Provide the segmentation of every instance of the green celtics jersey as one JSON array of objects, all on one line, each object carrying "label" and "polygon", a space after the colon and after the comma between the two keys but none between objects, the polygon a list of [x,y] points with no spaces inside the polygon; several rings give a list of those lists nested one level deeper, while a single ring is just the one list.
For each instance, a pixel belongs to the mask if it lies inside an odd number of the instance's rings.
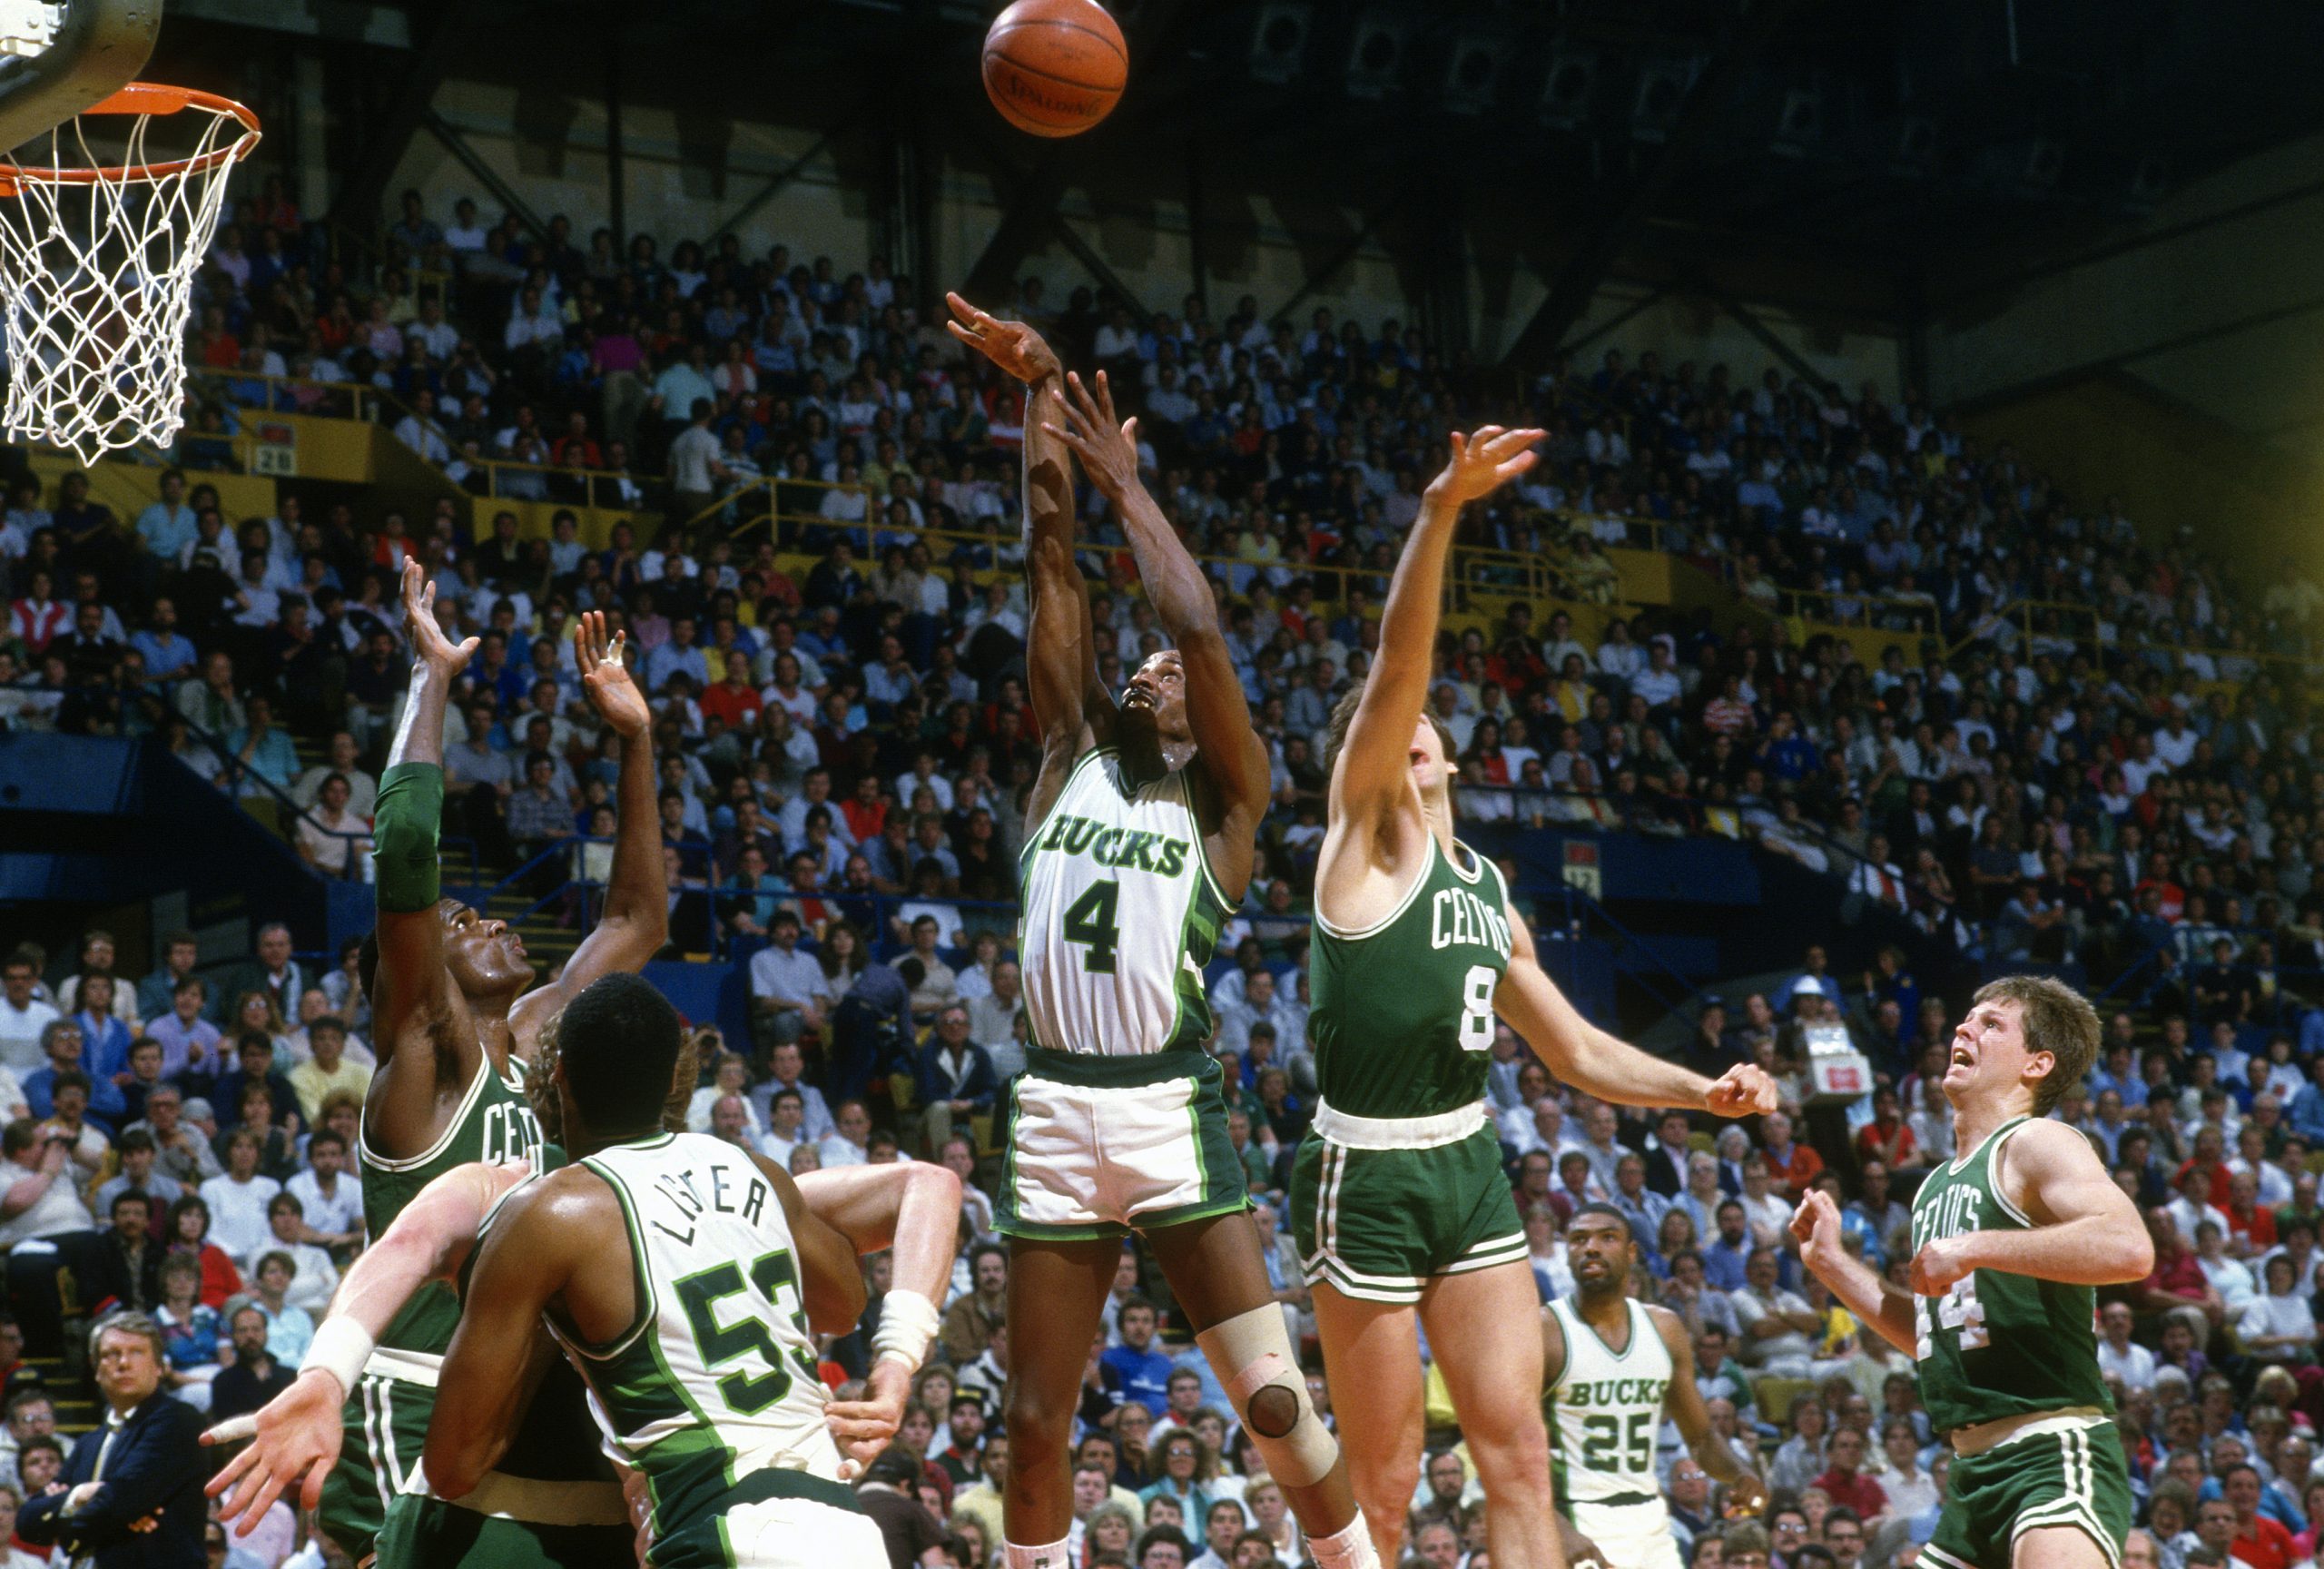
[{"label": "green celtics jersey", "polygon": [[1432,833],[1427,863],[1406,896],[1385,918],[1361,931],[1342,930],[1317,913],[1311,960],[1312,1008],[1308,1023],[1322,1100],[1335,1110],[1360,1117],[1391,1119],[1434,1116],[1474,1104],[1482,1099],[1495,1031],[1492,997],[1512,953],[1506,887],[1497,866],[1457,844],[1448,858]]},{"label": "green celtics jersey", "polygon": [[1053,1051],[1108,1056],[1134,1056],[1199,1049],[1212,1030],[1202,972],[1234,907],[1204,859],[1194,772],[1185,768],[1133,786],[1112,747],[1095,749],[1079,759],[1048,816],[1027,835],[1022,852],[1023,912],[1019,942],[1025,1003],[1033,1043]]},{"label": "green celtics jersey", "polygon": [[[370,1144],[368,1117],[357,1140],[368,1238],[375,1241],[428,1183],[451,1169],[473,1161],[498,1162],[533,1159],[543,1141],[537,1121],[522,1090],[521,1079],[503,1079],[493,1071],[489,1051],[480,1051],[478,1067],[449,1127],[429,1149],[408,1158],[393,1159],[376,1152]],[[447,1349],[459,1316],[458,1298],[448,1284],[431,1281],[406,1305],[379,1340],[380,1347],[439,1358]],[[522,1072],[512,1061],[512,1074]]]},{"label": "green celtics jersey", "polygon": [[[2015,1416],[2080,1406],[2111,1413],[2113,1405],[2098,1368],[2095,1348],[2093,1289],[1981,1268],[1965,1277],[1939,1298],[1915,1298],[1917,1370],[1924,1406],[1938,1433]],[[1932,1241],[1977,1231],[2030,1230],[2033,1222],[2014,1206],[1993,1178],[1994,1163],[2008,1139],[2029,1120],[2022,1116],[2004,1124],[1973,1151],[1929,1174],[1914,1199],[1911,1239],[1915,1252]]]},{"label": "green celtics jersey", "polygon": [[635,1319],[624,1334],[605,1345],[583,1341],[552,1311],[548,1323],[592,1392],[591,1408],[607,1453],[644,1475],[653,1502],[650,1528],[656,1544],[724,1512],[753,1473],[798,1471],[836,1486],[840,1455],[823,1420],[826,1394],[805,1315],[794,1246],[782,1198],[748,1154],[707,1135],[664,1133],[602,1150],[581,1163],[614,1189],[625,1219],[636,1302]]}]

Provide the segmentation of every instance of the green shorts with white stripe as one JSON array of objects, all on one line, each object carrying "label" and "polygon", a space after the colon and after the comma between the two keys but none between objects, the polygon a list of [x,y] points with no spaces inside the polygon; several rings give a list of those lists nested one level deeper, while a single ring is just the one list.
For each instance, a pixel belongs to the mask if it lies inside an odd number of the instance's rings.
[{"label": "green shorts with white stripe", "polygon": [[1308,1284],[1327,1283],[1344,1295],[1379,1302],[1416,1303],[1430,1278],[1526,1259],[1526,1243],[1492,1127],[1491,1121],[1452,1142],[1420,1149],[1355,1149],[1310,1132],[1295,1154],[1288,1191],[1295,1240]]},{"label": "green shorts with white stripe", "polygon": [[372,1557],[390,1503],[406,1489],[406,1481],[419,1465],[437,1391],[424,1385],[368,1373],[360,1376],[343,1409],[342,1453],[326,1480],[317,1522],[321,1529],[359,1566]]},{"label": "green shorts with white stripe", "polygon": [[2077,1528],[2093,1541],[2110,1569],[2121,1569],[2122,1549],[2132,1521],[2132,1494],[2118,1431],[2112,1421],[2023,1434],[1978,1455],[1959,1456],[1953,1465],[1947,1496],[1933,1537],[1923,1549],[1923,1562],[1941,1569],[2010,1569],[2015,1539],[2028,1530],[2047,1526]]}]

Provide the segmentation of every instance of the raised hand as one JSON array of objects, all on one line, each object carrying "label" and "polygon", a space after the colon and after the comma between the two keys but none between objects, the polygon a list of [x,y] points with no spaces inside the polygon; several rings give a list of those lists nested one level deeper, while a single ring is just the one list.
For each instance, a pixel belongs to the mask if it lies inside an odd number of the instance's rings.
[{"label": "raised hand", "polygon": [[233,1489],[219,1514],[222,1523],[241,1522],[235,1534],[246,1537],[260,1524],[286,1486],[302,1477],[300,1505],[310,1512],[319,1507],[324,1481],[340,1455],[343,1434],[341,1417],[345,1396],[335,1378],[318,1371],[301,1375],[258,1412],[213,1426],[201,1436],[202,1446],[222,1446],[249,1439],[251,1443],[205,1485],[205,1493],[214,1499]]},{"label": "raised hand", "polygon": [[1533,447],[1546,436],[1542,429],[1528,428],[1512,429],[1489,424],[1466,436],[1457,430],[1450,434],[1451,456],[1444,469],[1430,483],[1429,489],[1458,505],[1482,498],[1501,486],[1527,473],[1539,459]]},{"label": "raised hand", "polygon": [[1062,364],[1039,333],[1027,323],[1000,320],[970,304],[956,292],[945,296],[955,319],[945,325],[955,339],[979,352],[1008,374],[1021,381],[1036,383],[1059,375]]},{"label": "raised hand", "polygon": [[1064,390],[1053,389],[1040,426],[1075,452],[1092,484],[1110,499],[1118,500],[1137,483],[1137,419],[1118,421],[1106,371],[1097,373],[1095,398],[1075,372],[1067,374]]},{"label": "raised hand", "polygon": [[592,610],[579,616],[575,629],[575,651],[583,686],[592,704],[615,732],[628,740],[645,735],[654,717],[644,696],[625,666],[625,632],[615,632],[608,643],[604,612]]},{"label": "raised hand", "polygon": [[1773,1079],[1757,1064],[1746,1063],[1735,1065],[1710,1086],[1706,1097],[1706,1108],[1714,1115],[1726,1118],[1739,1118],[1755,1114],[1765,1115],[1778,1110],[1778,1090]]},{"label": "raised hand", "polygon": [[901,1362],[883,1357],[872,1368],[863,1399],[853,1401],[832,1401],[826,1405],[825,1422],[842,1452],[843,1477],[851,1479],[880,1455],[897,1432],[911,1389],[911,1376]]},{"label": "raised hand", "polygon": [[407,558],[402,572],[401,591],[407,630],[416,658],[436,669],[448,678],[464,669],[480,644],[478,638],[471,636],[455,646],[445,633],[436,615],[436,586],[416,558]]}]

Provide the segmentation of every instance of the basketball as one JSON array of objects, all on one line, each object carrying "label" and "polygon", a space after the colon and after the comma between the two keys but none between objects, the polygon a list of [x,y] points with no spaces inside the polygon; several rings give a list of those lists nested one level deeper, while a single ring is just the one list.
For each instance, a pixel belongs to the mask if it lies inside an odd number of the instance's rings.
[{"label": "basketball", "polygon": [[1081,133],[1103,121],[1118,103],[1127,81],[1128,52],[1119,26],[1096,0],[1016,0],[992,23],[983,44],[982,71],[986,92],[1000,113],[1019,130],[1044,138],[1059,138]]}]

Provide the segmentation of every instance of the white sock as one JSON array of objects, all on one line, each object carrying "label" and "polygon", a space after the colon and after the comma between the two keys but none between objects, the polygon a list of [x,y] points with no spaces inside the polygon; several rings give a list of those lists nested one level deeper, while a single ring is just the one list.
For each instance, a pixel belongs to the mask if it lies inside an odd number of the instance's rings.
[{"label": "white sock", "polygon": [[[1311,1535],[1307,1541],[1308,1554],[1318,1569],[1380,1569],[1379,1561],[1364,1517],[1360,1511],[1348,1525],[1329,1535]],[[1013,1560],[1009,1569],[1018,1569]]]},{"label": "white sock", "polygon": [[1043,1545],[1028,1546],[1010,1542],[1004,1542],[1005,1569],[1066,1569],[1069,1563],[1068,1538]]}]

